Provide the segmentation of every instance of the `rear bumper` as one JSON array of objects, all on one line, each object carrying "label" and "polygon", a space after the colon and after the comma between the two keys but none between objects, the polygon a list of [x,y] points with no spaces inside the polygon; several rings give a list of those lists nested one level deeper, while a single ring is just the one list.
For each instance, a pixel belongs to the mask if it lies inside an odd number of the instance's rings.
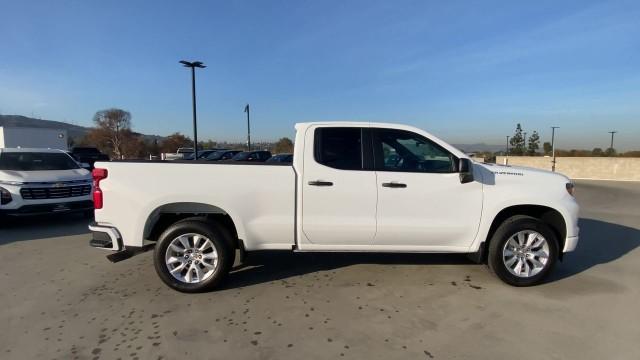
[{"label": "rear bumper", "polygon": [[81,201],[35,204],[23,205],[14,209],[4,209],[0,210],[0,215],[19,216],[28,216],[43,215],[55,213],[60,213],[77,212],[91,210],[94,208],[92,200],[85,200]]},{"label": "rear bumper", "polygon": [[129,258],[133,256],[149,250],[153,248],[155,244],[148,244],[140,247],[132,246],[125,247],[121,236],[119,232],[115,227],[96,223],[94,222],[89,225],[89,229],[92,233],[92,237],[90,241],[90,246],[111,251],[113,252],[106,257],[111,261],[115,263]]},{"label": "rear bumper", "polygon": [[123,241],[118,230],[114,227],[104,225],[100,225],[94,222],[89,225],[89,229],[92,233],[92,237],[90,241],[90,246],[107,250],[114,251],[119,251],[124,249]]}]

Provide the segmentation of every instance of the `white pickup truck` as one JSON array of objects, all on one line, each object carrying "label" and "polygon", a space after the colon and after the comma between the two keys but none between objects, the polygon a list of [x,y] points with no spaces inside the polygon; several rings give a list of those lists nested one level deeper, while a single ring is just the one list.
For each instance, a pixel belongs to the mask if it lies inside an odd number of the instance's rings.
[{"label": "white pickup truck", "polygon": [[578,205],[573,196],[574,184],[564,175],[533,169],[475,163],[459,150],[430,134],[417,128],[393,124],[346,122],[297,123],[293,164],[273,163],[208,163],[204,161],[141,162],[125,161],[97,163],[94,172],[95,223],[89,225],[94,235],[90,245],[118,252],[109,256],[112,261],[125,258],[155,243],[154,260],[157,273],[168,286],[183,292],[195,292],[214,288],[231,269],[237,251],[276,250],[299,251],[465,253],[478,262],[487,262],[491,270],[506,283],[517,286],[536,285],[547,275],[564,252],[574,251],[578,241]]}]

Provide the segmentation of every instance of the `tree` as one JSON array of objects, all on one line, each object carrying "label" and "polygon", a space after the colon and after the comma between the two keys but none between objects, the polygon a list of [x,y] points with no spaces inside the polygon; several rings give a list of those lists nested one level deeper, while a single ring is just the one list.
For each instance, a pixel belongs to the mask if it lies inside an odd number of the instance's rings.
[{"label": "tree", "polygon": [[551,155],[552,151],[552,146],[550,142],[545,142],[544,141],[543,146],[544,155]]},{"label": "tree", "polygon": [[533,131],[532,135],[529,137],[528,144],[527,155],[532,156],[536,155],[538,148],[539,150],[539,145],[540,139],[538,134],[537,131]]},{"label": "tree", "polygon": [[523,135],[523,131],[520,123],[518,123],[514,134],[509,141],[511,146],[510,153],[517,156],[519,155],[523,155],[525,151],[524,143],[525,139]]},{"label": "tree", "polygon": [[605,150],[605,156],[609,156],[608,157],[612,156],[616,156],[616,154],[617,154],[615,149],[610,147]]},{"label": "tree", "polygon": [[603,156],[604,154],[603,150],[601,148],[597,147],[592,150],[592,156]]},{"label": "tree", "polygon": [[276,142],[274,146],[274,151],[276,154],[281,153],[292,153],[293,151],[293,144],[292,140],[286,137],[283,137]]},{"label": "tree", "polygon": [[112,108],[99,111],[94,115],[93,120],[96,126],[94,129],[90,130],[87,136],[91,141],[92,139],[97,146],[102,147],[101,151],[105,151],[115,158],[122,159],[124,154],[123,151],[124,142],[135,140],[131,131],[131,114],[121,109]]},{"label": "tree", "polygon": [[199,141],[198,147],[200,150],[209,149],[213,149],[217,147],[217,143],[215,141],[208,139],[210,140],[204,141]]},{"label": "tree", "polygon": [[155,156],[159,156],[161,151],[160,152],[160,147],[158,143],[158,139],[154,139],[149,143],[147,145],[147,152],[151,155]]},{"label": "tree", "polygon": [[122,151],[122,158],[127,159],[139,159],[148,157],[147,145],[140,134],[131,131],[123,132]]},{"label": "tree", "polygon": [[178,132],[175,133],[170,135],[163,140],[160,148],[163,153],[175,153],[179,147],[193,147],[193,141],[188,137]]}]

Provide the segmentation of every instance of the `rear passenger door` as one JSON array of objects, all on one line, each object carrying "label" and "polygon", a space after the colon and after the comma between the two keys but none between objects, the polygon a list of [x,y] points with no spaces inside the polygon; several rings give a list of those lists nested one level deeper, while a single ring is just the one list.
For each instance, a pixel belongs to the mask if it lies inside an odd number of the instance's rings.
[{"label": "rear passenger door", "polygon": [[365,127],[322,127],[316,126],[308,129],[305,135],[305,144],[302,187],[302,230],[308,241],[316,245],[367,245],[372,243],[376,229],[376,203],[377,199],[376,174],[372,170],[371,141]]}]

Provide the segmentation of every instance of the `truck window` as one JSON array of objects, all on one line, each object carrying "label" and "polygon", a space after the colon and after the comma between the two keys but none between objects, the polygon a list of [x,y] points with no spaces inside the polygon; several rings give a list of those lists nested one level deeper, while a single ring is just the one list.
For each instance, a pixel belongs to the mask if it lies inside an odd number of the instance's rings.
[{"label": "truck window", "polygon": [[455,171],[455,157],[445,149],[428,139],[420,135],[408,131],[391,129],[375,129],[373,139],[375,166],[376,170],[385,171],[419,172],[434,173],[447,173]]},{"label": "truck window", "polygon": [[324,127],[315,129],[314,138],[314,155],[317,162],[326,166],[343,170],[363,170],[362,128],[336,127]]}]

